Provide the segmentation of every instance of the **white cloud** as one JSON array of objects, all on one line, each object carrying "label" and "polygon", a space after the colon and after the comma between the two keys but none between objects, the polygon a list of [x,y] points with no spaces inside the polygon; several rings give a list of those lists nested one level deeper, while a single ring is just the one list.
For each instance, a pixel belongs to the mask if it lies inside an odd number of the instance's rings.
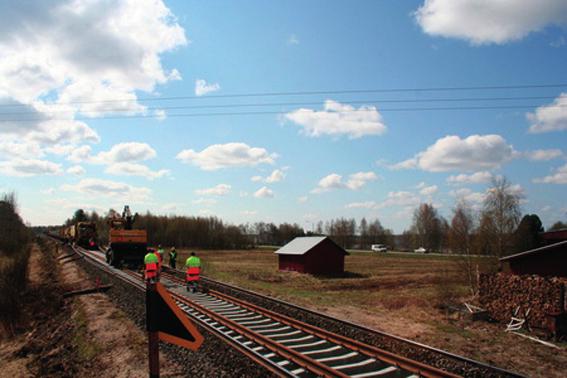
[{"label": "white cloud", "polygon": [[211,188],[201,189],[195,190],[196,195],[211,195],[222,196],[227,195],[230,191],[231,189],[231,185],[225,184],[219,184]]},{"label": "white cloud", "polygon": [[248,192],[244,191],[240,191],[239,193],[239,197],[242,198],[244,198],[248,196],[249,194]]},{"label": "white cloud", "polygon": [[349,179],[344,183],[341,175],[334,173],[328,175],[322,178],[319,182],[317,187],[310,192],[315,193],[320,193],[332,190],[333,189],[343,189],[358,190],[369,182],[378,180],[378,176],[373,172],[359,172],[349,175]]},{"label": "white cloud", "polygon": [[430,196],[438,192],[438,186],[436,185],[432,185],[430,186],[425,186],[420,189],[420,194],[424,196]]},{"label": "white cloud", "polygon": [[496,168],[509,161],[517,155],[512,146],[507,144],[504,138],[499,135],[472,135],[462,140],[459,136],[447,136],[437,140],[433,145],[428,147],[425,151],[418,153],[414,158],[409,159],[415,163],[405,165],[408,160],[393,167],[397,168],[409,168],[413,166],[418,167],[425,171],[438,172],[455,170],[470,171]]},{"label": "white cloud", "polygon": [[465,174],[454,175],[447,178],[447,182],[450,184],[473,184],[486,183],[490,182],[493,176],[490,172],[486,171],[480,171],[469,175]]},{"label": "white cloud", "polygon": [[555,159],[560,157],[564,155],[560,149],[540,149],[538,150],[530,151],[525,153],[526,157],[531,160],[536,161],[546,161]]},{"label": "white cloud", "polygon": [[520,39],[532,32],[538,31],[552,24],[561,25],[567,23],[567,3],[563,0],[524,0],[520,1],[500,0],[426,0],[422,6],[415,12],[415,18],[425,33],[432,35],[453,38],[465,39],[474,44],[486,44],[493,43],[500,44]]},{"label": "white cloud", "polygon": [[91,153],[92,149],[90,146],[86,145],[81,145],[83,146],[78,147],[71,151],[71,152],[66,159],[77,163],[89,161],[91,158]]},{"label": "white cloud", "polygon": [[285,178],[285,173],[283,170],[277,169],[276,169],[265,179],[266,183],[273,183],[281,181]]},{"label": "white cloud", "polygon": [[254,193],[254,197],[259,198],[273,198],[274,196],[274,192],[270,189],[265,186],[261,188]]},{"label": "white cloud", "polygon": [[91,117],[119,110],[142,112],[146,108],[137,103],[136,91],[153,92],[156,85],[180,78],[176,69],[168,72],[162,67],[159,55],[187,43],[183,29],[177,23],[169,9],[159,0],[96,2],[84,0],[66,0],[57,2],[45,1],[34,3],[4,2],[0,4],[0,78],[0,98],[23,105],[17,109],[27,112],[25,117],[34,121],[17,121],[0,124],[0,132],[3,136],[16,134],[45,145],[92,142],[100,141],[98,134],[85,123],[74,119],[78,112]]},{"label": "white cloud", "polygon": [[285,173],[286,168],[281,168],[283,169],[275,169],[270,175],[265,178],[259,175],[251,177],[251,181],[253,182],[257,182],[274,183],[281,181],[285,178],[286,174]]},{"label": "white cloud", "polygon": [[204,205],[209,206],[213,205],[217,203],[217,200],[209,198],[198,198],[200,199],[193,200],[192,203],[196,205]]},{"label": "white cloud", "polygon": [[298,197],[298,199],[297,199],[299,203],[306,203],[308,200],[308,196],[300,196],[302,197]]},{"label": "white cloud", "polygon": [[143,161],[146,160],[151,159],[157,156],[156,152],[152,147],[145,143],[133,142],[128,142],[126,143],[120,143],[115,145],[108,151],[101,152],[91,159],[92,162],[105,164],[118,163]]},{"label": "white cloud", "polygon": [[220,89],[220,85],[217,83],[207,83],[205,80],[201,79],[197,79],[195,82],[195,95],[198,96],[202,96],[209,93],[217,91]]},{"label": "white cloud", "polygon": [[0,161],[0,174],[7,176],[22,177],[28,177],[40,175],[56,175],[62,173],[61,165],[50,161],[33,159],[25,159],[17,158],[7,161]]},{"label": "white cloud", "polygon": [[91,196],[108,196],[118,198],[122,200],[137,201],[144,201],[148,199],[151,193],[150,188],[132,186],[125,183],[93,178],[86,178],[73,185],[67,184],[60,186],[63,191],[75,192]]},{"label": "white cloud", "polygon": [[41,157],[45,154],[42,149],[38,143],[34,142],[2,140],[0,143],[0,156],[3,156],[7,158],[24,158],[34,157],[36,158]]},{"label": "white cloud", "polygon": [[377,205],[378,208],[390,207],[395,206],[417,206],[420,202],[420,198],[416,194],[406,191],[398,191],[394,192],[389,192],[386,199]]},{"label": "white cloud", "polygon": [[450,192],[448,194],[460,200],[463,200],[472,205],[476,209],[483,202],[486,197],[486,192],[475,192],[468,188],[461,188]]},{"label": "white cloud", "polygon": [[540,133],[556,131],[562,131],[567,130],[567,93],[563,93],[558,97],[556,98],[552,104],[542,106],[537,108],[534,113],[529,113],[526,115],[531,124],[529,130],[532,133]]},{"label": "white cloud", "polygon": [[335,135],[333,136],[347,135],[352,139],[361,137],[367,135],[382,135],[387,129],[380,114],[374,106],[362,106],[356,110],[352,105],[347,105],[331,100],[326,100],[324,104],[324,109],[320,111],[302,108],[285,114],[285,118],[303,127],[303,132],[307,135],[313,137],[318,137],[324,135]]},{"label": "white cloud", "polygon": [[78,165],[73,165],[75,166],[69,167],[66,171],[67,173],[78,176],[83,175],[87,172],[86,171],[82,166]]},{"label": "white cloud", "polygon": [[197,152],[191,149],[182,151],[177,155],[177,159],[187,164],[191,163],[204,170],[215,170],[232,167],[238,167],[255,166],[259,164],[273,164],[277,155],[268,153],[265,148],[251,147],[244,143],[228,143],[226,144],[218,144],[212,145],[206,148],[201,152]]},{"label": "white cloud", "polygon": [[152,170],[148,167],[142,164],[135,163],[129,162],[120,162],[118,163],[114,163],[108,166],[105,170],[106,173],[114,175],[137,176],[144,177],[150,180],[152,180],[166,176],[170,174],[170,171],[166,169],[157,170],[157,171]]},{"label": "white cloud", "polygon": [[542,178],[537,178],[533,180],[533,182],[538,183],[564,184],[567,184],[567,164],[564,165],[556,169],[554,174],[546,176]]}]

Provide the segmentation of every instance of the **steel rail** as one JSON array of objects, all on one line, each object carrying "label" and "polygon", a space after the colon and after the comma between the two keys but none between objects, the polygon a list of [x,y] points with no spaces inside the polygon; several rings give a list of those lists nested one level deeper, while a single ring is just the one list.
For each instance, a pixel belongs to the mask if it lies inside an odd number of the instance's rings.
[{"label": "steel rail", "polygon": [[[405,343],[416,347],[443,355],[449,358],[467,363],[475,366],[484,368],[513,377],[523,378],[524,376],[518,373],[491,365],[459,355],[421,343],[362,325],[346,320],[339,319],[326,314],[279,299],[274,298],[263,294],[231,284],[225,283],[208,277],[200,276],[204,283],[208,281],[214,284],[221,286],[266,300],[297,310],[301,311],[335,322],[347,325],[365,332],[372,333],[387,338]],[[185,274],[182,270],[177,269],[174,271],[180,274]],[[167,269],[172,270],[168,266]]]},{"label": "steel rail", "polygon": [[421,375],[430,378],[448,377],[452,378],[456,378],[461,376],[425,364],[384,350],[341,335],[336,334],[323,329],[284,315],[279,314],[274,312],[214,290],[210,290],[208,294],[258,313],[295,328],[351,350],[354,350],[387,363]]}]

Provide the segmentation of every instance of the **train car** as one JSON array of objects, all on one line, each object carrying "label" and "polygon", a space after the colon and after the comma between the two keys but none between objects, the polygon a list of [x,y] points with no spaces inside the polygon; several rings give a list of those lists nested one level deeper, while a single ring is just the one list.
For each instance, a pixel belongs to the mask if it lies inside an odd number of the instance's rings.
[{"label": "train car", "polygon": [[80,246],[87,249],[94,249],[98,248],[96,227],[95,223],[91,222],[78,222],[78,223],[68,226],[59,230],[59,238],[65,242]]},{"label": "train car", "polygon": [[128,206],[125,206],[122,216],[115,212],[110,213],[108,218],[109,228],[109,246],[106,252],[107,263],[115,267],[121,267],[125,265],[130,267],[137,268],[142,266],[144,257],[147,252],[147,235],[146,230],[137,229],[133,229],[133,224],[136,218],[132,215]]},{"label": "train car", "polygon": [[78,222],[74,227],[74,234],[73,241],[78,245],[87,249],[98,249],[97,238],[97,234],[96,227],[95,223],[91,222]]}]

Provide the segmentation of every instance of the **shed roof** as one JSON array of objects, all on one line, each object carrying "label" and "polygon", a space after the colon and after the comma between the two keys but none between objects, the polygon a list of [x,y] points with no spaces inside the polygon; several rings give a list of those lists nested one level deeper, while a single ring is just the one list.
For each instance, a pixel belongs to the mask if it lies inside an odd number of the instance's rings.
[{"label": "shed roof", "polygon": [[562,246],[567,248],[567,240],[541,247],[523,252],[516,254],[500,258],[499,261],[506,261],[538,254],[543,254]]},{"label": "shed roof", "polygon": [[325,236],[317,236],[315,237],[297,237],[287,244],[281,248],[274,252],[277,254],[294,255],[303,255],[326,239],[328,239],[340,249],[347,255],[349,254],[341,247],[337,245],[332,240]]}]

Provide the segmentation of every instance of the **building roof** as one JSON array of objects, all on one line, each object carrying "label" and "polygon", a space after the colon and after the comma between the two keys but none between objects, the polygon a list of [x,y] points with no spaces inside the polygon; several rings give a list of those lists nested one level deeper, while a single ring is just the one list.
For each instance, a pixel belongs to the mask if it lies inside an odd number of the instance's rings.
[{"label": "building roof", "polygon": [[526,257],[532,255],[543,254],[548,252],[553,249],[560,247],[564,246],[563,247],[567,248],[567,240],[565,240],[560,242],[548,245],[534,249],[523,252],[516,254],[500,258],[499,261],[506,261]]},{"label": "building roof", "polygon": [[297,237],[287,244],[281,248],[274,252],[277,254],[292,255],[303,255],[326,239],[328,239],[340,249],[347,255],[349,254],[341,247],[337,245],[332,240],[325,236],[317,236],[315,237]]}]

